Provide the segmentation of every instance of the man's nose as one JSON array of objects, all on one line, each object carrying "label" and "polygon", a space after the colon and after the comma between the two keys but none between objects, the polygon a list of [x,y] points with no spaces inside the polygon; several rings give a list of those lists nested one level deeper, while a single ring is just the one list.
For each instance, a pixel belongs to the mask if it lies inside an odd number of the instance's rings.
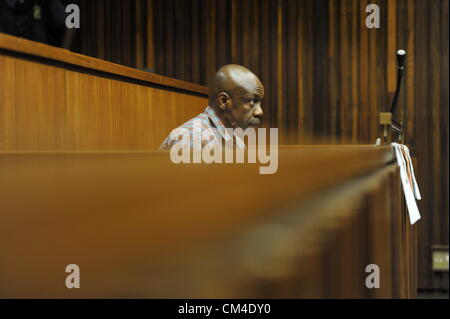
[{"label": "man's nose", "polygon": [[260,117],[260,119],[263,115],[263,111],[260,105],[261,104],[258,104],[255,109],[253,113],[254,118],[255,117]]}]

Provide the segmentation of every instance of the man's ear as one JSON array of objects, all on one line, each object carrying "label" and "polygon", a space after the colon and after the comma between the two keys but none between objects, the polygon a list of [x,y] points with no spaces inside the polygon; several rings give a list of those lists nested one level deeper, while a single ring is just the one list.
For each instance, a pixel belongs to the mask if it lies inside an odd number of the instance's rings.
[{"label": "man's ear", "polygon": [[218,105],[221,111],[228,111],[231,109],[232,103],[230,96],[226,93],[225,92],[221,92],[218,96]]}]

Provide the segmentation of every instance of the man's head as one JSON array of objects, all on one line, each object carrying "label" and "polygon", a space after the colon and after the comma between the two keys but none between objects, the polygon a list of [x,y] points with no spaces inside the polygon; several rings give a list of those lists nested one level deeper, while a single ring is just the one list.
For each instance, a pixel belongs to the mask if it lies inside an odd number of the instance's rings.
[{"label": "man's head", "polygon": [[230,64],[220,68],[211,82],[209,90],[209,104],[216,110],[223,121],[225,126],[233,128],[240,127],[244,130],[249,127],[255,127],[260,125],[262,120],[263,112],[261,108],[261,101],[264,96],[264,87],[256,75],[246,68],[240,65]]}]

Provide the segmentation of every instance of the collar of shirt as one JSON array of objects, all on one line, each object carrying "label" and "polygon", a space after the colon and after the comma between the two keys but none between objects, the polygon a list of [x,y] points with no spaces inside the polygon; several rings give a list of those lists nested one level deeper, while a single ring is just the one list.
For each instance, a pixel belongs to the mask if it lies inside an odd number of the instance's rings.
[{"label": "collar of shirt", "polygon": [[214,125],[217,129],[221,136],[227,141],[231,138],[230,137],[223,123],[219,117],[218,116],[216,112],[211,106],[207,106],[204,112]]},{"label": "collar of shirt", "polygon": [[[225,141],[229,141],[232,137],[227,130],[219,117],[216,112],[211,106],[207,106],[204,112],[207,116],[212,122],[214,124],[218,131]],[[244,142],[237,136],[235,136],[236,138],[236,143],[238,147],[245,149],[246,147]]]}]

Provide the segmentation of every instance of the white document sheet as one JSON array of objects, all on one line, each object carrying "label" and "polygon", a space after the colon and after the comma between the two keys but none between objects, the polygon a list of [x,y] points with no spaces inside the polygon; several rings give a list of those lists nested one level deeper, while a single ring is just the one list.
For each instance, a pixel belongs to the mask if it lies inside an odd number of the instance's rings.
[{"label": "white document sheet", "polygon": [[404,145],[392,143],[396,156],[398,164],[400,168],[400,174],[405,198],[409,214],[410,223],[411,225],[417,222],[421,217],[416,201],[421,199],[421,197],[418,185],[414,175],[414,171],[408,148]]}]

